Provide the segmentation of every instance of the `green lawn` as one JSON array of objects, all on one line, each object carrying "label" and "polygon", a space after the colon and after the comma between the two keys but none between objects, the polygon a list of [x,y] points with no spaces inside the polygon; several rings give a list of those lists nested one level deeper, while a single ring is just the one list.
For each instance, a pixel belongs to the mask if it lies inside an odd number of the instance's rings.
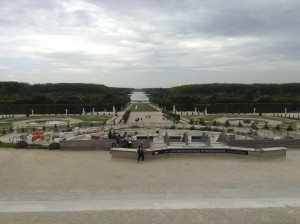
[{"label": "green lawn", "polygon": [[[108,119],[112,117],[113,116],[108,114],[106,115],[70,115],[66,116],[62,115],[53,115],[49,116],[49,115],[40,116],[18,117],[3,119],[0,120],[0,135],[4,134],[2,133],[4,128],[6,133],[9,133],[9,130],[12,125],[13,122],[27,120],[32,120],[41,119],[50,120],[58,118],[61,119],[71,118],[80,120],[83,121],[76,124],[70,125],[70,127],[81,126],[81,127],[100,126],[104,124],[102,123],[108,120]],[[42,128],[41,126],[37,127],[24,127],[24,132],[29,132],[33,130],[33,128],[37,130],[41,130]],[[64,126],[59,126],[60,130],[62,128],[67,128],[67,125],[62,125]],[[22,131],[20,127],[17,131],[20,132]],[[53,127],[47,127],[47,129],[53,129]]]},{"label": "green lawn", "polygon": [[239,114],[231,115],[233,114],[225,115],[201,115],[186,115],[183,113],[182,117],[188,120],[194,119],[195,120],[200,120],[201,118],[204,119],[205,123],[208,125],[212,125],[213,121],[219,118],[225,117],[230,118],[247,118],[260,119],[264,119],[280,121],[283,123],[280,126],[282,130],[286,130],[286,129],[289,125],[293,125],[292,126],[295,131],[296,127],[296,123],[300,121],[283,117],[265,116],[249,115]]},{"label": "green lawn", "polygon": [[108,112],[107,115],[70,115],[67,117],[77,119],[84,121],[91,122],[102,122],[107,121],[110,117],[111,119],[112,115],[108,115]]},{"label": "green lawn", "polygon": [[150,105],[146,104],[133,104],[130,109],[133,112],[146,112],[157,111],[157,109],[156,109]]}]

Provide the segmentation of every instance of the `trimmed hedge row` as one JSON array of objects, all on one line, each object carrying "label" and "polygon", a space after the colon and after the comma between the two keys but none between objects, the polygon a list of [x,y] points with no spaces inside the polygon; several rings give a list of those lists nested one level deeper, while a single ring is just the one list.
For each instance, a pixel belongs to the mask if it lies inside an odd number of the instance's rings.
[{"label": "trimmed hedge row", "polygon": [[56,142],[50,143],[48,147],[40,145],[30,145],[25,141],[20,141],[15,144],[13,143],[3,143],[1,140],[0,142],[0,147],[13,148],[21,149],[25,149],[29,148],[32,149],[47,149],[51,150],[60,149],[60,144]]},{"label": "trimmed hedge row", "polygon": [[129,118],[131,111],[132,110],[127,110],[124,114],[122,118],[122,119],[124,122],[126,124]]}]

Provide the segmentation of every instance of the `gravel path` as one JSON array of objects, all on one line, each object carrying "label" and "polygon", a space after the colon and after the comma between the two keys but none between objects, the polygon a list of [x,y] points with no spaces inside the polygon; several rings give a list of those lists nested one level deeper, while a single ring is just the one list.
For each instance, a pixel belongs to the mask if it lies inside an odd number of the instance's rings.
[{"label": "gravel path", "polygon": [[112,211],[94,211],[72,212],[58,212],[36,213],[9,213],[0,213],[1,222],[7,224],[26,224],[30,223],[49,224],[81,224],[85,223],[92,224],[120,224],[130,224],[134,223],[141,224],[166,224],[170,223],[175,224],[235,224],[239,223],[256,224],[296,224],[300,223],[300,208],[282,208],[250,209],[246,209],[202,209],[164,210],[148,210]]},{"label": "gravel path", "polygon": [[[174,124],[170,121],[165,119],[162,112],[134,112],[134,111],[130,113],[130,116],[127,122],[129,124],[141,124],[139,123],[149,124],[153,123],[166,124],[166,123],[171,125]],[[140,118],[138,119],[141,119],[137,122],[136,123],[136,119]]]},{"label": "gravel path", "polygon": [[[300,150],[288,150],[286,160],[257,160],[201,156],[193,157],[170,157],[166,159],[161,158],[141,163],[131,160],[111,160],[108,152],[97,151],[93,152],[69,152],[37,150],[0,149],[0,220],[6,220],[2,223],[83,223],[143,223],[149,223],[154,218],[159,223],[183,223],[184,219],[191,223],[218,223],[222,220],[226,223],[234,223],[234,220],[245,223],[292,223],[300,222]],[[51,216],[54,211],[57,216]]]}]

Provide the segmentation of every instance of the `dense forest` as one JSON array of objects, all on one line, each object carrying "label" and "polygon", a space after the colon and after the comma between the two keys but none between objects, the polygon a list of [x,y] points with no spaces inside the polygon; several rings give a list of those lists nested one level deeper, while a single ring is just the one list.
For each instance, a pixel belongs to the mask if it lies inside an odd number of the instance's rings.
[{"label": "dense forest", "polygon": [[150,95],[150,101],[161,106],[166,107],[167,110],[171,110],[174,104],[177,110],[190,111],[194,111],[196,107],[198,111],[203,111],[206,107],[209,113],[252,113],[255,107],[257,113],[283,113],[286,107],[289,112],[296,112],[300,111],[300,83],[280,84],[221,84],[216,83],[212,84],[207,84],[187,85],[175,87],[167,89],[160,88],[144,89]]},{"label": "dense forest", "polygon": [[85,108],[86,112],[92,111],[93,107],[97,111],[105,111],[103,110],[112,111],[113,105],[118,111],[123,106],[130,101],[129,93],[132,91],[128,88],[111,88],[103,85],[97,84],[67,83],[49,84],[51,83],[43,84],[35,84],[31,85],[27,83],[11,82],[0,82],[0,114],[17,114],[21,113],[26,114],[31,113],[31,109],[33,109],[35,113],[44,114],[64,114],[67,108],[69,113],[76,113],[78,114],[82,112],[82,108]]},{"label": "dense forest", "polygon": [[[300,83],[280,84],[216,84],[185,85],[167,89],[163,88],[154,88],[144,89],[149,96],[151,102],[164,107],[168,110],[172,110],[174,104],[177,110],[184,111],[194,111],[195,107],[199,111],[203,111],[206,107],[209,113],[251,113],[255,107],[257,113],[263,113],[267,112],[276,113],[283,113],[286,107],[289,112],[300,112]],[[113,105],[118,111],[130,101],[129,95],[132,89],[126,88],[113,88],[98,84],[67,83],[49,84],[33,84],[14,82],[0,82],[0,114],[16,114],[20,113],[27,114],[31,113],[32,108],[35,113],[44,114],[64,114],[66,108],[70,114],[74,113],[78,114],[82,112],[83,107],[87,113],[93,108],[97,111],[112,111]]]}]

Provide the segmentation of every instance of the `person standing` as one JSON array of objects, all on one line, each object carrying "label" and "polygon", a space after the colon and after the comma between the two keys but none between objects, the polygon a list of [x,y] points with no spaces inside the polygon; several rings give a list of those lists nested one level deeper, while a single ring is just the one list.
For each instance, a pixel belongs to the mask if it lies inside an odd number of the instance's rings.
[{"label": "person standing", "polygon": [[116,145],[119,145],[120,141],[120,135],[119,134],[115,137],[116,139]]},{"label": "person standing", "polygon": [[127,139],[127,147],[130,148],[131,148],[132,144],[132,142],[131,135],[129,135]]},{"label": "person standing", "polygon": [[144,160],[144,154],[143,143],[139,143],[141,144],[139,145],[137,150],[138,154],[138,161],[139,161],[141,157],[143,162]]},{"label": "person standing", "polygon": [[116,147],[116,144],[113,142],[111,146],[110,154],[111,154],[111,150]]}]

